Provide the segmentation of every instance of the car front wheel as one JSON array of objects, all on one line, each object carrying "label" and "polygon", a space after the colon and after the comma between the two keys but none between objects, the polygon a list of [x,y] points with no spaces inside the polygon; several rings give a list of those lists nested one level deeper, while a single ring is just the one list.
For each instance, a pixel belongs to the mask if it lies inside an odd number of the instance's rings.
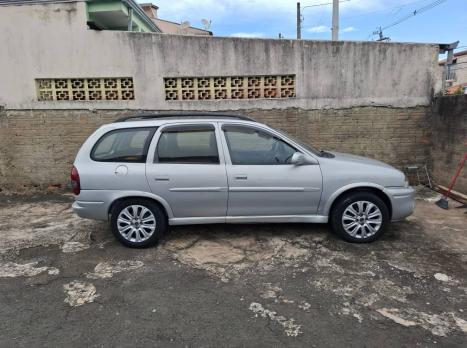
[{"label": "car front wheel", "polygon": [[336,204],[331,214],[331,224],[334,231],[346,241],[359,243],[372,242],[382,235],[386,229],[389,222],[389,210],[385,203],[376,195],[370,192],[353,192],[342,197]]},{"label": "car front wheel", "polygon": [[129,247],[140,248],[147,247],[156,244],[166,231],[167,227],[167,223],[165,215],[161,208],[156,204],[148,200],[142,199],[128,199],[116,204],[111,213],[111,228],[114,235],[120,242]]}]

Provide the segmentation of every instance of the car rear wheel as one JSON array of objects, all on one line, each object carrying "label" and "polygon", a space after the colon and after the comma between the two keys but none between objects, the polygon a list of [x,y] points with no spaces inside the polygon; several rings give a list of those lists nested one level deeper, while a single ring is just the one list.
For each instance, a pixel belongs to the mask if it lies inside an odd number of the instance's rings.
[{"label": "car rear wheel", "polygon": [[113,208],[111,214],[111,228],[114,235],[120,242],[129,247],[140,248],[147,247],[156,244],[164,234],[167,228],[167,221],[164,213],[158,205],[148,200],[142,199],[129,199],[118,203]]},{"label": "car rear wheel", "polygon": [[370,192],[363,192],[353,192],[344,196],[337,202],[331,214],[331,224],[334,231],[342,238],[347,241],[360,243],[371,242],[380,237],[386,229],[389,222],[389,210],[385,203],[376,195]]}]

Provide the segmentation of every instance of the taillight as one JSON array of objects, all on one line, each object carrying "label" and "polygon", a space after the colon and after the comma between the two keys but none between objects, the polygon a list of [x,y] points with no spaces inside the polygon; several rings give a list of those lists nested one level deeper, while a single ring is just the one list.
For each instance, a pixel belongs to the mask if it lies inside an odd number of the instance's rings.
[{"label": "taillight", "polygon": [[73,166],[71,172],[71,177],[72,191],[75,195],[79,195],[80,193],[80,180],[78,171],[75,166]]}]

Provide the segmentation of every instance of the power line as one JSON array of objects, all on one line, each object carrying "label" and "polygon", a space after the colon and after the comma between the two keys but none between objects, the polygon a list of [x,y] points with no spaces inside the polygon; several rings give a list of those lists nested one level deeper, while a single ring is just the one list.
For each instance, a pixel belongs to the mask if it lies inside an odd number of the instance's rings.
[{"label": "power line", "polygon": [[373,35],[379,35],[379,37],[378,41],[388,41],[391,39],[388,37],[384,37],[383,35],[383,31],[393,27],[415,16],[423,13],[447,1],[448,0],[436,0],[418,9],[417,9],[410,13],[400,18],[394,22],[384,27],[380,27],[375,31],[371,34],[370,33],[369,38]]},{"label": "power line", "polygon": [[[313,7],[324,6],[328,5],[332,5],[334,3],[330,2],[332,3],[323,3],[311,5],[308,5],[301,8],[302,10],[306,8]],[[350,0],[343,0],[339,1],[340,3],[352,1]]]},{"label": "power line", "polygon": [[[388,7],[381,9],[373,11],[365,12],[358,15],[350,16],[343,16],[342,18],[343,20],[361,17],[367,16],[376,13],[384,12],[389,11],[400,8],[401,9],[406,6],[417,3],[429,1],[427,0],[418,0],[416,1],[412,1],[408,2],[392,7]],[[392,15],[395,16],[395,15],[396,14]]]},{"label": "power line", "polygon": [[447,1],[448,0],[437,0],[425,6],[415,10],[411,13],[405,16],[400,18],[394,22],[382,28],[381,29],[381,30],[385,30],[395,26],[411,18],[412,17],[425,12]]}]

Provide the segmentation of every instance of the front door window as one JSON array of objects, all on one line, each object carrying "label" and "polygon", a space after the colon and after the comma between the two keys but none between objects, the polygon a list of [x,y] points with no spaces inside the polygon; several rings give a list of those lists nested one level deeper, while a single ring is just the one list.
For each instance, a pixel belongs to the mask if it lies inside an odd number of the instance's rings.
[{"label": "front door window", "polygon": [[291,157],[297,150],[277,137],[268,133],[258,129],[240,126],[229,125],[222,128],[224,132],[231,159],[232,165],[283,165],[290,164]]}]

